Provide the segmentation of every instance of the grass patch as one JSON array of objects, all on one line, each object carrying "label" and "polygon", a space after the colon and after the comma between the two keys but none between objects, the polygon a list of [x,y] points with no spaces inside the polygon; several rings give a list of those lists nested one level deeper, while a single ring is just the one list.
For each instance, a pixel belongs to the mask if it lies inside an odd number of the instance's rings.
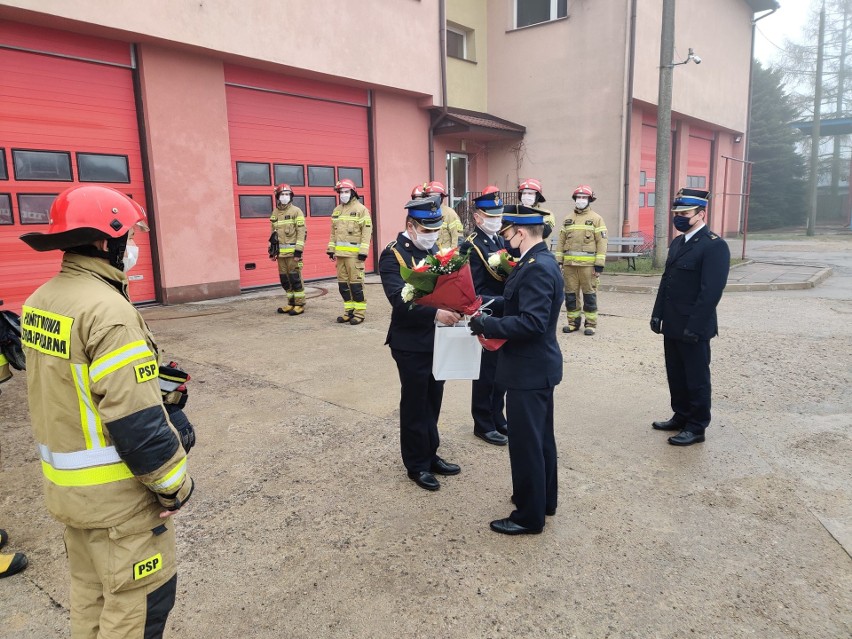
[{"label": "grass patch", "polygon": [[[630,274],[647,275],[662,274],[664,268],[654,268],[652,265],[652,256],[640,257],[635,259],[636,271],[632,269],[628,270],[628,260],[625,258],[606,262],[605,272],[612,274]],[[730,261],[732,267],[743,262],[741,258],[732,258]]]}]

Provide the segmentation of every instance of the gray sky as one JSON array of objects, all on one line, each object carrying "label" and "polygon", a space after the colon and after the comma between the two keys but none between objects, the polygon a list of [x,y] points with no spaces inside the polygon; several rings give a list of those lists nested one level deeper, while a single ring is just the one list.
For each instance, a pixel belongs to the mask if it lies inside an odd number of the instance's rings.
[{"label": "gray sky", "polygon": [[778,47],[783,47],[785,38],[798,40],[803,26],[807,18],[812,0],[779,0],[781,8],[771,15],[757,22],[755,36],[755,57],[763,63],[768,64],[773,62],[779,52]]}]

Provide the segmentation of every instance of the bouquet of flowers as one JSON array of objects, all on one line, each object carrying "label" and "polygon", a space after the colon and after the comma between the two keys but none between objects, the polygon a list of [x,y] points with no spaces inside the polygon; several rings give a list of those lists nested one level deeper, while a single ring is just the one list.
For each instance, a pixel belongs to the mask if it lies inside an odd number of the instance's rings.
[{"label": "bouquet of flowers", "polygon": [[506,249],[500,249],[488,257],[488,263],[491,268],[505,279],[510,275],[517,263],[516,259],[510,255]]},{"label": "bouquet of flowers", "polygon": [[[452,310],[468,316],[476,314],[482,304],[482,299],[475,292],[467,254],[461,254],[458,247],[440,250],[436,255],[429,255],[412,268],[400,266],[400,274],[406,283],[401,292],[402,299],[406,302],[435,308]],[[505,341],[478,336],[480,343],[489,350],[497,350]]]}]

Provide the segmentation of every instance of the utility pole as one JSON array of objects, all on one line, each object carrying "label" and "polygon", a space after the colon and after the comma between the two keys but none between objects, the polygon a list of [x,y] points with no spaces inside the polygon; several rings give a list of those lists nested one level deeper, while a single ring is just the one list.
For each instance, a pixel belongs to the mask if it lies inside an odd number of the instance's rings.
[{"label": "utility pole", "polygon": [[666,261],[668,238],[670,202],[671,160],[671,108],[672,96],[675,14],[675,0],[663,0],[657,118],[655,193],[654,224],[654,248],[652,264],[656,268],[662,268]]},{"label": "utility pole", "polygon": [[809,203],[809,212],[806,236],[814,236],[816,223],[819,162],[820,130],[822,91],[823,59],[825,28],[825,0],[823,0],[819,21],[819,27],[814,105],[814,114],[812,132],[810,166]]},{"label": "utility pole", "polygon": [[[834,117],[843,118],[847,50],[849,23],[849,14],[850,2],[846,1],[843,5],[843,24],[840,41],[840,54],[838,68],[836,103]],[[832,206],[836,206],[839,211],[841,206],[839,194],[841,155],[841,137],[836,134],[833,138],[833,150],[831,184]]]}]

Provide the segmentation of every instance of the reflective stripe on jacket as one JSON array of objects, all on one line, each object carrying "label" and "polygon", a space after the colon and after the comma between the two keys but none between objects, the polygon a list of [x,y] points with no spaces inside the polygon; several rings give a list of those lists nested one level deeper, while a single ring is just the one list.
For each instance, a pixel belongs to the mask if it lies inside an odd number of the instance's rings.
[{"label": "reflective stripe on jacket", "polygon": [[126,297],[127,277],[102,259],[66,253],[59,274],[43,285],[26,301],[22,311],[22,342],[27,356],[29,409],[42,464],[47,507],[56,519],[75,528],[102,528],[117,525],[163,496],[175,494],[188,478],[185,454],[163,406],[159,385],[157,347],[144,321]]}]

